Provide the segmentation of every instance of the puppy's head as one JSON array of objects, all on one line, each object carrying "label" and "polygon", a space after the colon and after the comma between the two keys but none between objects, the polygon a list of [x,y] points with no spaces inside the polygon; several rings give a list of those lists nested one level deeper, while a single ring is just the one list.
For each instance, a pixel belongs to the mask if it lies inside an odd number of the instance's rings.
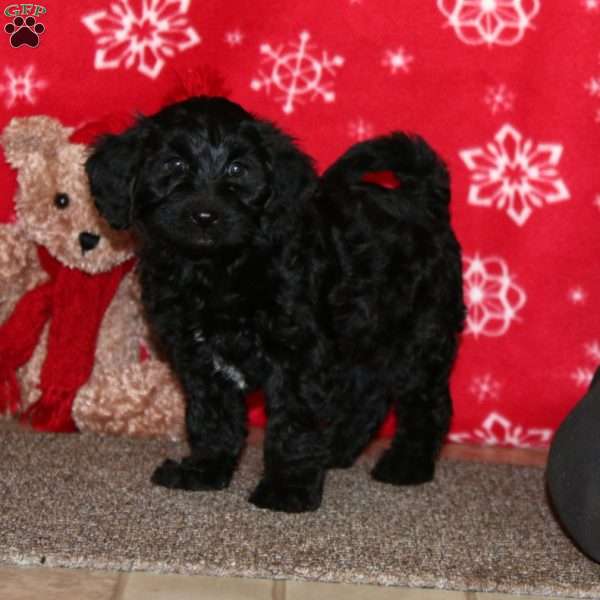
[{"label": "puppy's head", "polygon": [[310,159],[296,148],[292,140],[269,123],[256,119],[238,105],[222,98],[198,97],[169,106],[153,116],[141,118],[137,125],[120,135],[106,136],[99,141],[85,165],[97,207],[113,227],[123,229],[134,225],[148,243],[161,243],[185,252],[204,253],[228,247],[245,246],[277,221],[296,211],[315,187],[316,175]]}]

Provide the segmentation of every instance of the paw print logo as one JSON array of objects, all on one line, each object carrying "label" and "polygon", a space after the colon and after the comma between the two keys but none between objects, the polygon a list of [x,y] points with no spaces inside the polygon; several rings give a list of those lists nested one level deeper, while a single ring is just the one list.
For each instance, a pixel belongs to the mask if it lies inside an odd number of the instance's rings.
[{"label": "paw print logo", "polygon": [[16,16],[11,23],[6,24],[4,28],[5,32],[10,35],[10,43],[13,48],[17,48],[21,46],[26,45],[32,48],[36,48],[39,44],[40,39],[39,36],[45,32],[45,26],[37,21],[34,16],[29,16],[25,18],[21,16]]}]

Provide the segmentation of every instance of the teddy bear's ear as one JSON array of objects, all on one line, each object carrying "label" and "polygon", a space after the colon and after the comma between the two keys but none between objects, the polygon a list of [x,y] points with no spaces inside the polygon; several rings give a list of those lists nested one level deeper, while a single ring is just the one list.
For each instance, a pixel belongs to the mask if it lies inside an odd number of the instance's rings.
[{"label": "teddy bear's ear", "polygon": [[142,134],[142,125],[140,124],[119,135],[105,135],[96,142],[85,166],[96,207],[114,229],[127,229],[131,224],[131,217],[132,190],[135,179],[135,171],[138,164],[139,150]]},{"label": "teddy bear's ear", "polygon": [[45,154],[50,153],[54,154],[58,146],[66,143],[73,130],[72,128],[64,127],[58,120],[45,116],[32,116],[34,117],[13,118],[0,135],[0,142],[3,146],[7,162],[14,168],[21,168],[30,160],[35,153]]}]

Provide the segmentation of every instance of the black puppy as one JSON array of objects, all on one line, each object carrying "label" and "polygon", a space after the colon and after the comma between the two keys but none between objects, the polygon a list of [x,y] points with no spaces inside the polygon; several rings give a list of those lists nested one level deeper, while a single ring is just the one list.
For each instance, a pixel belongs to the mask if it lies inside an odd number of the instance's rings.
[{"label": "black puppy", "polygon": [[[181,380],[187,396],[186,425],[191,455],[180,462],[168,460],[154,472],[153,482],[167,487],[194,490],[222,489],[228,485],[245,442],[246,428],[245,394],[258,387],[265,391],[268,421],[264,451],[264,476],[249,499],[257,506],[292,512],[315,510],[321,503],[326,468],[349,467],[378,429],[390,406],[395,406],[399,427],[390,449],[382,457],[372,473],[377,480],[397,484],[418,484],[432,479],[435,459],[450,422],[451,408],[448,379],[463,321],[460,249],[448,222],[449,182],[445,167],[423,140],[396,134],[355,145],[319,179],[309,158],[273,125],[255,118],[239,106],[222,98],[198,97],[168,107],[122,134],[101,138],[86,165],[98,209],[116,229],[134,226],[141,240],[139,270],[147,314],[171,364]],[[365,173],[391,170],[400,181],[396,190],[363,181]]]}]

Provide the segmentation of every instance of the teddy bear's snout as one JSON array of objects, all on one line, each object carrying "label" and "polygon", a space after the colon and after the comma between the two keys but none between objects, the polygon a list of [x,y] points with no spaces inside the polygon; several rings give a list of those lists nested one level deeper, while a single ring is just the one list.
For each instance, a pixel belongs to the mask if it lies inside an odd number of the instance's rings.
[{"label": "teddy bear's snout", "polygon": [[83,254],[95,248],[98,244],[100,240],[100,236],[98,235],[87,232],[80,232],[79,239],[79,243]]}]

